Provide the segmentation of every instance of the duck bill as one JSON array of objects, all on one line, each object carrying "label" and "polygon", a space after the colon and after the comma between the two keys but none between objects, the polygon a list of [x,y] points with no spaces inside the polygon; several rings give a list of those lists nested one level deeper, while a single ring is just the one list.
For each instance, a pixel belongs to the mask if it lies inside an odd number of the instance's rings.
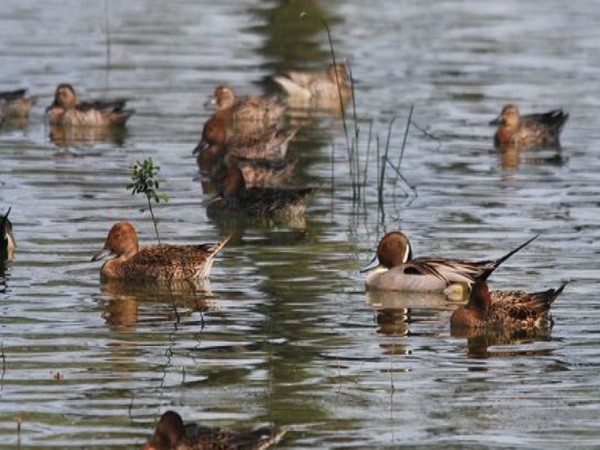
[{"label": "duck bill", "polygon": [[380,265],[377,254],[376,254],[370,262],[362,268],[361,268],[359,272],[363,273],[369,272],[376,269],[381,266]]},{"label": "duck bill", "polygon": [[112,255],[112,253],[109,248],[104,247],[104,248],[94,255],[91,260],[92,262],[102,260]]},{"label": "duck bill", "polygon": [[211,107],[215,105],[216,105],[216,99],[213,97],[211,97],[205,102],[203,106],[206,107]]},{"label": "duck bill", "polygon": [[205,150],[209,146],[208,142],[203,139],[202,139],[195,148],[192,153],[193,154],[198,154]]},{"label": "duck bill", "polygon": [[490,124],[488,125],[493,126],[497,126],[501,124],[502,122],[501,117],[497,117],[488,123]]}]

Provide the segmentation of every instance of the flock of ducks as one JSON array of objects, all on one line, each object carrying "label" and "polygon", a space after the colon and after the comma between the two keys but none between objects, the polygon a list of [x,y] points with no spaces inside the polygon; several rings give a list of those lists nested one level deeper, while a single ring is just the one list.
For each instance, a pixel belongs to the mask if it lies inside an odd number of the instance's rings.
[{"label": "flock of ducks", "polygon": [[[209,217],[235,216],[290,218],[302,216],[316,189],[309,187],[289,188],[296,161],[287,161],[287,147],[299,129],[284,126],[284,117],[289,107],[314,108],[329,110],[343,109],[354,93],[346,65],[332,64],[323,72],[287,72],[272,78],[287,94],[286,103],[274,96],[257,96],[238,97],[230,86],[217,86],[210,102],[215,111],[203,126],[202,138],[194,151],[201,172],[214,186],[215,195],[206,209]],[[533,330],[551,326],[550,307],[566,286],[541,292],[507,291],[489,291],[487,280],[502,263],[533,241],[534,237],[500,258],[477,261],[424,257],[415,258],[408,238],[399,230],[384,235],[378,244],[374,264],[364,268],[366,289],[389,291],[442,292],[451,299],[467,297],[466,305],[456,307],[450,318],[450,328],[461,330],[518,329]],[[135,228],[130,222],[118,222],[110,229],[104,247],[93,257],[93,261],[108,259],[100,269],[101,279],[141,283],[157,281],[208,279],[215,258],[228,242],[229,236],[215,244],[139,246]],[[176,412],[168,411],[160,418],[153,436],[143,448],[150,450],[183,449],[261,449],[278,442],[286,430],[264,429],[238,433],[186,424]],[[127,99],[79,101],[74,88],[68,84],[61,84],[56,88],[54,102],[45,110],[50,125],[69,129],[122,127],[136,111],[126,108]],[[493,140],[497,148],[516,147],[523,149],[560,146],[559,136],[569,116],[560,109],[541,114],[520,115],[518,108],[512,104],[504,107],[499,117],[490,123],[498,127]],[[37,98],[26,96],[26,90],[0,92],[0,124],[15,119],[26,119]],[[12,259],[15,247],[9,208],[0,220],[0,249],[3,261]]]}]

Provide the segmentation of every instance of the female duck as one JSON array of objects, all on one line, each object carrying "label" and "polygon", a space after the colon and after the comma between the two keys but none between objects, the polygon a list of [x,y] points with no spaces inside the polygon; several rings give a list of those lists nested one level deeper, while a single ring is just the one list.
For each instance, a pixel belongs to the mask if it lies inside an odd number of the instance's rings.
[{"label": "female duck", "polygon": [[286,109],[286,105],[281,102],[275,97],[249,96],[237,98],[232,87],[222,85],[217,87],[210,101],[215,107],[215,116],[225,120],[228,125],[232,127],[234,132],[244,135],[257,133],[273,125],[277,125],[280,121]]},{"label": "female duck", "polygon": [[8,91],[0,92],[0,122],[3,120],[20,120],[27,119],[32,106],[36,103],[38,97],[26,97],[27,89],[20,89],[13,91]]},{"label": "female duck", "polygon": [[234,214],[241,214],[253,217],[274,217],[282,219],[291,219],[303,216],[307,205],[315,191],[315,188],[282,189],[276,188],[246,188],[246,184],[242,173],[235,163],[230,163],[223,175],[221,193],[207,206],[207,212],[210,217],[216,217]]},{"label": "female duck", "polygon": [[352,95],[352,89],[349,83],[349,78],[347,69],[344,64],[331,64],[325,72],[288,71],[274,77],[272,79],[284,89],[289,97],[300,99],[326,99],[335,100],[339,103],[340,94],[343,103],[346,104],[350,99]]},{"label": "female duck", "polygon": [[276,430],[265,427],[250,431],[235,432],[226,429],[205,427],[194,424],[184,424],[180,415],[173,411],[167,411],[161,417],[152,436],[144,446],[142,450],[242,450],[254,450],[265,449],[279,442],[285,433],[286,429]]},{"label": "female duck", "polygon": [[498,127],[494,137],[494,142],[496,147],[514,147],[520,149],[532,149],[546,147],[559,147],[560,143],[559,138],[563,128],[569,117],[569,113],[564,113],[561,108],[545,113],[525,115],[520,115],[518,107],[512,103],[504,106],[499,117],[491,121],[490,124]]},{"label": "female duck", "polygon": [[451,317],[451,330],[466,329],[515,329],[532,330],[546,328],[551,322],[549,311],[554,301],[562,292],[567,283],[563,283],[558,289],[551,289],[544,291],[529,293],[520,290],[504,291],[490,291],[486,282],[487,276],[481,276],[472,285],[468,302],[466,306],[461,306],[454,311]]},{"label": "female duck", "polygon": [[241,157],[249,159],[264,159],[279,160],[285,158],[289,144],[297,132],[297,128],[286,130],[279,129],[275,126],[269,126],[253,134],[245,134],[235,133],[227,127],[226,121],[213,115],[203,126],[202,139],[192,153],[202,155],[206,152],[217,156],[223,153],[225,149]]},{"label": "female duck", "polygon": [[130,222],[119,222],[112,227],[102,250],[93,257],[92,261],[100,260],[112,255],[113,258],[104,263],[101,269],[101,278],[115,280],[136,280],[145,279],[164,280],[199,279],[208,278],[214,258],[229,240],[227,237],[217,244],[187,245],[161,245],[139,248],[136,230]]},{"label": "female duck", "polygon": [[497,260],[472,261],[441,258],[421,257],[413,259],[411,245],[406,235],[399,231],[394,231],[386,234],[379,242],[376,255],[372,263],[378,259],[379,265],[374,267],[367,266],[361,272],[371,272],[367,275],[366,282],[367,288],[396,291],[442,292],[452,284],[462,284],[471,285],[477,277],[483,274],[489,275],[503,262],[537,238],[536,236]]},{"label": "female duck", "polygon": [[129,109],[125,109],[127,99],[102,100],[96,100],[88,102],[79,102],[74,89],[70,84],[60,84],[56,89],[54,102],[47,108],[46,112],[49,117],[49,125],[81,127],[94,127],[123,126],[130,116],[134,114],[135,110]]}]

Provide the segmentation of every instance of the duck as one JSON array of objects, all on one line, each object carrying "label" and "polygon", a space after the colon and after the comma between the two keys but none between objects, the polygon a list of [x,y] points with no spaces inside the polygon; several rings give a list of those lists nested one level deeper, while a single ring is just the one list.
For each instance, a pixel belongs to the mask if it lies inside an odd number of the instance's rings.
[{"label": "duck", "polygon": [[153,435],[141,449],[146,450],[258,450],[265,449],[278,443],[286,433],[285,429],[273,429],[265,427],[254,430],[241,431],[237,432],[221,428],[213,428],[190,423],[184,423],[180,413],[170,410],[162,414]]},{"label": "duck", "polygon": [[137,233],[133,225],[129,221],[115,223],[109,231],[104,247],[92,257],[92,261],[98,261],[113,256],[101,266],[101,280],[169,280],[202,279],[208,278],[213,264],[214,258],[230,239],[227,237],[215,244],[185,245],[157,245],[140,248],[138,244]]},{"label": "duck", "polygon": [[12,225],[8,217],[11,211],[11,207],[9,207],[6,213],[1,217],[0,222],[0,251],[1,259],[5,261],[11,261],[13,257],[16,246],[12,231]]},{"label": "duck", "polygon": [[203,125],[202,138],[192,154],[198,154],[198,158],[214,158],[218,159],[227,150],[243,158],[250,159],[264,159],[279,160],[285,158],[290,142],[298,132],[298,128],[281,129],[274,125],[262,128],[261,130],[250,133],[235,133],[228,129],[225,121],[217,116],[213,116]]},{"label": "duck", "polygon": [[260,133],[266,128],[279,124],[287,108],[288,107],[275,96],[264,96],[254,95],[241,97],[237,97],[233,88],[226,85],[221,85],[216,88],[212,97],[209,102],[215,107],[215,116],[225,121],[233,132],[244,135]]},{"label": "duck", "polygon": [[49,120],[50,126],[95,127],[123,126],[127,121],[136,111],[132,109],[125,109],[127,100],[123,98],[104,100],[94,100],[86,102],[79,102],[75,90],[71,84],[63,83],[56,88],[54,101],[46,110]]},{"label": "duck", "polygon": [[346,104],[352,96],[352,88],[350,84],[350,78],[345,64],[330,64],[326,71],[287,71],[273,77],[273,79],[286,93],[290,97],[307,100],[312,99],[332,99],[339,102],[340,94],[343,103]]},{"label": "duck", "polygon": [[[500,258],[493,260],[472,261],[456,259],[423,257],[413,258],[412,248],[408,237],[400,231],[392,231],[385,234],[378,244],[376,255],[368,265],[360,271],[363,273],[368,272],[365,282],[367,289],[375,289],[391,291],[444,292],[450,286],[456,284],[470,286],[480,274],[490,274],[505,261],[536,239],[539,235],[535,236]],[[377,261],[378,265],[372,265]]]},{"label": "duck", "polygon": [[215,164],[210,173],[210,179],[213,184],[218,186],[227,171],[228,166],[235,165],[241,170],[246,188],[284,188],[289,187],[298,159],[290,161],[284,160],[255,159],[241,158],[236,154],[229,152],[219,161]]},{"label": "duck", "polygon": [[487,281],[488,273],[485,273],[475,279],[471,287],[468,303],[464,306],[460,306],[452,313],[450,321],[451,328],[454,334],[457,330],[490,329],[519,330],[537,330],[552,326],[552,320],[550,314],[550,309],[554,301],[563,291],[567,283],[563,283],[559,288],[530,293],[522,290],[499,291],[495,290],[490,291]]},{"label": "duck", "polygon": [[0,92],[0,120],[23,120],[28,118],[30,110],[37,103],[37,97],[33,96],[27,97],[27,89],[19,89],[17,90]]},{"label": "duck", "polygon": [[490,125],[497,126],[497,130],[494,136],[494,143],[497,148],[510,147],[514,147],[518,149],[533,149],[547,147],[560,147],[560,134],[570,115],[561,109],[557,109],[544,113],[521,115],[518,107],[514,104],[507,104],[503,108],[499,116],[490,122]]},{"label": "duck", "polygon": [[241,214],[251,217],[266,218],[270,217],[284,219],[291,219],[303,216],[308,203],[317,189],[311,187],[283,189],[279,188],[247,188],[242,172],[236,164],[229,164],[223,174],[220,193],[213,199],[207,207],[207,213],[209,217],[220,217],[235,214]]}]

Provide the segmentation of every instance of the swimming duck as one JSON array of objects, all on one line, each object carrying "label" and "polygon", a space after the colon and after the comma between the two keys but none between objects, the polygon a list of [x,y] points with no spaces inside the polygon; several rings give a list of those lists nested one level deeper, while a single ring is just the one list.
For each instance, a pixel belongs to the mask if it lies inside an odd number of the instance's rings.
[{"label": "swimming duck", "polygon": [[298,159],[292,161],[280,160],[256,159],[240,158],[234,153],[229,152],[214,166],[210,174],[210,178],[213,184],[218,185],[224,179],[228,166],[235,165],[241,170],[246,188],[282,188],[289,187]]},{"label": "swimming duck", "polygon": [[242,214],[253,217],[275,217],[283,219],[289,219],[302,216],[308,203],[315,192],[314,188],[281,189],[277,188],[247,188],[241,170],[234,164],[230,164],[224,172],[221,182],[222,189],[219,195],[211,201],[207,208],[207,212],[210,217],[216,217],[233,214]]},{"label": "swimming duck", "polygon": [[519,290],[503,291],[490,291],[486,281],[488,274],[483,274],[472,284],[468,302],[466,306],[461,306],[452,313],[450,322],[452,330],[461,329],[481,329],[492,328],[511,329],[542,329],[552,323],[549,312],[551,306],[555,300],[562,292],[567,283],[563,283],[558,289],[552,289],[531,293]]},{"label": "swimming duck", "polygon": [[0,120],[12,120],[27,119],[32,106],[37,102],[37,97],[26,97],[27,89],[21,89],[17,90],[0,92]]},{"label": "swimming duck", "polygon": [[97,261],[113,255],[113,258],[104,263],[101,269],[101,279],[135,280],[146,279],[163,280],[186,279],[200,279],[208,277],[215,257],[229,239],[228,237],[216,244],[186,245],[161,245],[139,248],[136,230],[130,222],[117,222],[110,230],[103,249],[93,256],[92,261]]},{"label": "swimming duck", "polygon": [[263,130],[279,123],[287,107],[275,96],[265,97],[256,95],[237,98],[233,89],[229,86],[220,85],[215,90],[211,102],[215,107],[215,116],[225,121],[235,134],[245,135],[259,133]]},{"label": "swimming duck", "polygon": [[515,147],[519,149],[532,149],[544,147],[560,147],[559,137],[562,130],[569,117],[569,113],[564,113],[562,109],[553,110],[546,113],[524,115],[520,115],[518,107],[512,103],[504,106],[499,117],[491,121],[490,124],[498,127],[494,137],[494,143],[496,147]]},{"label": "swimming duck", "polygon": [[0,259],[8,261],[12,260],[16,246],[16,244],[12,232],[12,225],[8,217],[11,210],[10,206],[5,215],[1,217],[0,222]]},{"label": "swimming duck", "polygon": [[[365,279],[366,287],[383,290],[433,292],[442,292],[452,284],[472,284],[480,274],[490,274],[507,259],[536,239],[537,235],[499,259],[493,260],[473,261],[453,259],[424,257],[413,258],[412,249],[409,241],[405,234],[399,231],[392,231],[383,236],[378,245],[375,257],[361,272],[370,272]],[[378,265],[373,268],[371,264],[378,260]]]},{"label": "swimming duck", "polygon": [[285,158],[289,144],[297,132],[299,128],[280,129],[273,125],[246,134],[234,132],[228,128],[225,121],[217,116],[213,116],[204,124],[201,141],[193,152],[203,158],[207,158],[209,154],[222,155],[225,147],[231,152],[248,159],[272,159],[277,160]]},{"label": "swimming duck", "polygon": [[142,450],[256,450],[265,449],[279,442],[286,432],[285,429],[276,430],[265,427],[250,431],[235,432],[226,429],[205,427],[194,424],[184,424],[180,415],[174,411],[167,411],[161,417],[152,436],[144,446]]},{"label": "swimming duck", "polygon": [[72,85],[68,84],[60,84],[56,89],[54,102],[45,110],[49,117],[49,121],[50,125],[66,126],[88,126],[92,127],[99,126],[123,126],[135,111],[131,109],[125,109],[127,99],[122,98],[107,100],[95,100],[87,102],[79,102],[75,91]]},{"label": "swimming duck", "polygon": [[273,77],[274,81],[281,86],[288,96],[303,99],[334,99],[339,102],[340,93],[344,104],[348,102],[352,95],[352,89],[349,83],[350,80],[347,69],[345,64],[331,64],[325,72],[288,71]]}]

